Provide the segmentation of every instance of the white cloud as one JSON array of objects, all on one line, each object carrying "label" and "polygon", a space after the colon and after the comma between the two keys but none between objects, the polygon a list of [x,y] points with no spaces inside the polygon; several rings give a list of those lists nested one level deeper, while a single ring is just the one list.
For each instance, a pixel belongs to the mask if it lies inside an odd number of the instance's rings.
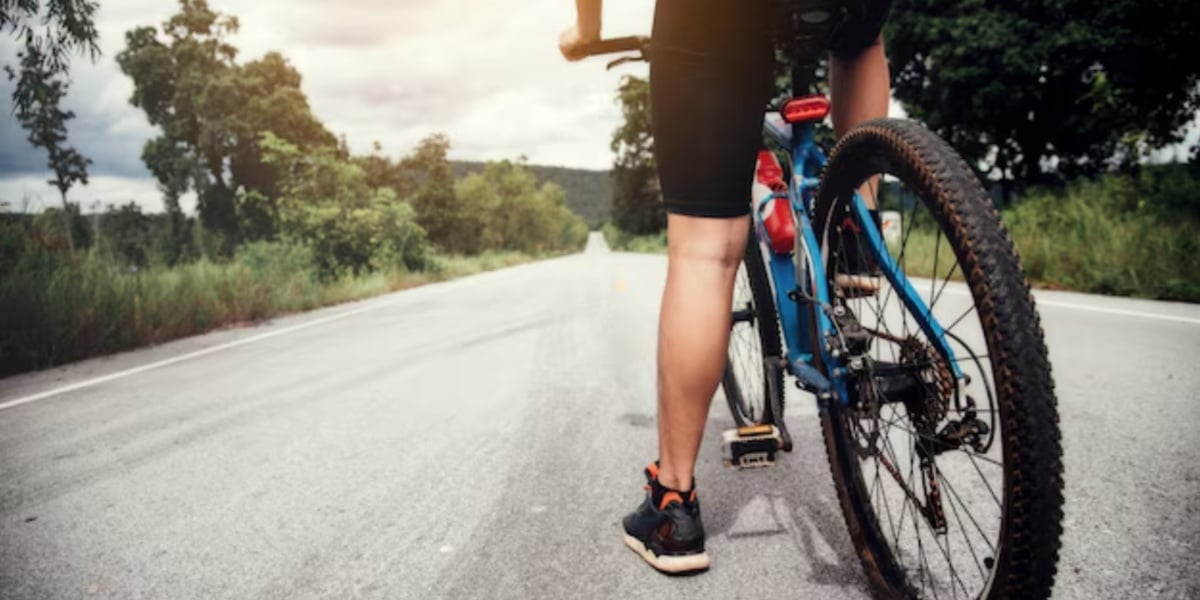
[{"label": "white cloud", "polygon": [[[133,202],[141,206],[144,212],[162,212],[164,208],[162,196],[153,180],[149,178],[136,178],[100,175],[91,177],[88,185],[75,188],[69,192],[68,199],[81,204],[84,212],[92,212]],[[48,177],[35,175],[20,175],[0,179],[0,204],[5,210],[15,212],[39,212],[47,208],[62,206],[58,189],[46,182]],[[189,194],[180,199],[181,208],[188,214],[195,214],[195,194]]]},{"label": "white cloud", "polygon": [[[239,17],[240,31],[233,40],[241,61],[253,60],[274,49],[288,58],[304,77],[303,88],[317,117],[335,133],[346,135],[353,150],[366,153],[377,140],[393,157],[407,153],[423,137],[439,131],[451,136],[453,158],[475,160],[527,157],[533,163],[606,169],[611,163],[609,139],[621,116],[613,98],[620,73],[606,73],[599,59],[571,65],[557,53],[557,34],[574,19],[574,3],[564,0],[530,0],[520,3],[497,3],[484,0],[354,0],[336,4],[318,0],[260,0],[252,3],[210,0],[211,8]],[[159,25],[177,11],[178,4],[161,0],[105,0],[97,20],[103,54],[96,65],[79,58],[74,65],[72,91],[65,104],[79,115],[70,127],[71,142],[93,160],[93,185],[72,192],[72,198],[129,197],[152,209],[162,202],[140,159],[141,145],[155,133],[141,111],[127,103],[133,83],[119,71],[114,58],[124,48],[124,33],[139,25]],[[0,129],[0,197],[19,200],[27,194],[57,199],[54,189],[44,185],[44,154],[29,147],[10,116]],[[604,23],[607,36],[649,32],[653,2],[608,2]],[[0,39],[0,56],[15,56],[16,47],[8,38]],[[11,83],[2,81],[0,96],[11,95]],[[622,72],[645,75],[646,68],[640,65]]]}]

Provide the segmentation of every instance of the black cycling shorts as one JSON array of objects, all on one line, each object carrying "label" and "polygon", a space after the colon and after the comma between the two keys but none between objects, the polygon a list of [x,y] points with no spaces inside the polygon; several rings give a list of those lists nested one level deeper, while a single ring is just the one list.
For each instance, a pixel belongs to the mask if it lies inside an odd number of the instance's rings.
[{"label": "black cycling shorts", "polygon": [[[825,48],[840,56],[853,56],[875,43],[887,12],[888,0],[658,0],[655,13],[650,73],[652,124],[656,160],[666,212],[691,216],[727,218],[744,216],[750,212],[750,191],[757,153],[761,147],[763,114],[774,90],[775,35],[785,35],[808,46]],[[790,28],[780,32],[779,23],[785,9],[802,18],[789,19]]]}]

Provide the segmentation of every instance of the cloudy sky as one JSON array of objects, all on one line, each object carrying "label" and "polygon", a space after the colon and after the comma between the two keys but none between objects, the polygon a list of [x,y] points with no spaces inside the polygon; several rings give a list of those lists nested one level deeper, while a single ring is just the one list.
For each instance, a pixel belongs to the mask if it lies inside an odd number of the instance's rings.
[{"label": "cloudy sky", "polygon": [[[233,41],[245,62],[272,50],[281,51],[303,75],[303,88],[317,117],[334,133],[346,135],[353,151],[367,153],[376,139],[390,156],[404,155],[425,135],[443,131],[452,139],[452,158],[480,160],[526,157],[533,163],[603,169],[611,166],[610,135],[621,119],[613,97],[621,73],[645,75],[645,65],[633,65],[619,72],[606,73],[602,59],[567,64],[557,52],[557,34],[574,20],[574,3],[569,0],[524,0],[515,3],[484,0],[258,0],[252,2],[208,0],[213,9],[239,17],[241,29]],[[66,103],[78,116],[70,125],[70,139],[93,161],[91,184],[70,193],[79,202],[121,203],[133,199],[152,210],[161,210],[161,198],[139,157],[143,142],[156,133],[139,110],[128,103],[133,83],[119,71],[114,58],[124,45],[124,32],[139,25],[159,25],[178,10],[175,0],[100,0],[99,27],[103,56],[94,66],[79,58],[73,69],[74,83]],[[32,150],[10,111],[0,117],[0,198],[16,209],[58,204],[57,192],[47,185],[44,152]],[[605,36],[648,34],[654,9],[652,0],[610,0],[605,6]],[[17,47],[6,37],[0,40],[0,63],[14,62]],[[11,82],[0,82],[0,103],[10,106]]]},{"label": "cloudy sky", "polygon": [[[480,160],[526,157],[533,163],[604,169],[611,165],[609,137],[621,118],[613,97],[621,73],[646,74],[645,64],[630,65],[616,72],[605,72],[603,59],[567,64],[557,52],[557,34],[575,18],[573,0],[523,0],[515,3],[484,0],[292,0],[209,0],[210,7],[239,18],[242,30],[233,40],[243,62],[280,50],[304,76],[303,88],[317,117],[334,133],[346,135],[354,152],[367,153],[375,140],[394,158],[405,154],[423,137],[436,131],[450,135],[453,158]],[[155,133],[140,111],[127,103],[133,86],[114,63],[124,44],[124,32],[141,25],[159,25],[177,11],[176,0],[102,0],[98,21],[103,55],[95,65],[77,59],[67,105],[78,114],[70,126],[71,141],[93,161],[91,184],[70,194],[87,208],[96,202],[120,204],[133,199],[152,211],[162,210],[161,197],[139,157],[143,143]],[[0,119],[0,199],[15,209],[35,210],[58,203],[57,191],[47,185],[44,152],[32,149],[8,110]],[[654,0],[609,0],[605,2],[604,35],[613,36],[649,33]],[[0,64],[15,62],[16,47],[7,36],[0,36]],[[0,103],[9,106],[12,84],[0,76]],[[1170,149],[1155,156],[1164,161],[1182,149]],[[1188,143],[1194,143],[1200,129],[1193,126]],[[901,112],[893,102],[893,117]]]}]

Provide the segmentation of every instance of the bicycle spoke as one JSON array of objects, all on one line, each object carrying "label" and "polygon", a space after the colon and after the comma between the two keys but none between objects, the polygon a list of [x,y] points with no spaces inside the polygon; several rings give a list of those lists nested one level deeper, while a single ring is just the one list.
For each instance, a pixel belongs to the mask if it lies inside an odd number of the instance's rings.
[{"label": "bicycle spoke", "polygon": [[[954,362],[972,362],[977,359],[980,360],[988,359],[991,357],[986,354],[985,355],[973,356],[959,358],[955,357]],[[982,409],[980,412],[984,412]]]},{"label": "bicycle spoke", "polygon": [[936,303],[935,290],[934,290],[937,279],[938,270],[937,269],[939,256],[941,237],[941,231],[939,227],[936,236],[934,250],[934,263],[933,270],[931,274],[930,289],[930,302],[929,309],[931,313],[933,308]]},{"label": "bicycle spoke", "polygon": [[[968,458],[976,471],[984,481],[987,486],[988,491],[995,501],[997,505],[1003,508],[1002,502],[992,488],[990,484],[987,483],[987,479],[975,460],[977,456],[965,451],[964,453]],[[995,463],[999,466],[1003,466],[998,463]]]},{"label": "bicycle spoke", "polygon": [[[964,540],[982,578],[986,581],[986,574],[973,545],[971,544],[964,525],[954,502],[953,501],[948,503],[954,516]],[[942,477],[942,482],[949,486],[948,480],[945,480],[939,469],[938,471],[939,477]],[[987,541],[987,537],[980,529],[980,532],[986,543]],[[955,499],[958,499],[961,505],[962,501],[957,496],[957,494],[954,494]],[[968,510],[964,504],[963,511]],[[970,512],[967,517],[971,517]],[[979,525],[976,523],[977,529]]]},{"label": "bicycle spoke", "polygon": [[975,306],[972,304],[957,318],[953,321],[949,327],[945,327],[943,330],[947,332],[951,331],[954,327],[958,325],[965,317],[975,310]]},{"label": "bicycle spoke", "polygon": [[[907,231],[902,235],[901,247],[899,255],[899,262],[902,277],[907,277],[908,270],[906,263],[906,259],[908,243],[913,231],[915,231],[917,218],[916,206],[914,206],[913,217],[905,220],[905,225],[907,225]],[[908,315],[907,310],[901,310],[901,317],[904,331],[908,332]]]},{"label": "bicycle spoke", "polygon": [[991,543],[989,537],[972,513],[968,510],[966,505],[959,494],[955,490],[939,469],[938,472],[953,497],[964,510],[967,514],[968,518],[994,555],[997,551],[995,545]]},{"label": "bicycle spoke", "polygon": [[955,263],[948,272],[937,292],[931,299],[931,311],[932,309],[932,305],[936,303],[948,285],[952,276],[955,272],[960,270],[960,264],[956,261]]}]

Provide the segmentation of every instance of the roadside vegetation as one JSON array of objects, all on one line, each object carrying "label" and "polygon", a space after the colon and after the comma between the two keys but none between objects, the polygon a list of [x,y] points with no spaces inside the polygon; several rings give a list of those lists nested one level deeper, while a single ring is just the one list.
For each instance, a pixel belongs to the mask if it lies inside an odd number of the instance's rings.
[{"label": "roadside vegetation", "polygon": [[625,252],[656,253],[663,254],[667,252],[666,234],[665,230],[643,235],[634,235],[620,229],[610,223],[606,223],[601,230],[609,247],[614,251]]},{"label": "roadside vegetation", "polygon": [[[1022,258],[1029,279],[1035,286],[1102,294],[1145,297],[1157,299],[1200,302],[1200,177],[1194,169],[1178,165],[1144,168],[1139,176],[1111,174],[1095,179],[1081,179],[1062,189],[1034,189],[1002,212],[1002,219]],[[931,225],[912,227],[905,249],[905,268],[912,274],[934,277],[935,235]],[[959,272],[950,274],[949,248],[943,237],[938,253],[938,277],[963,278]]]},{"label": "roadside vegetation", "polygon": [[[35,145],[45,149],[63,204],[34,214],[0,199],[0,376],[390,291],[583,249],[588,229],[584,219],[568,208],[562,187],[539,180],[523,160],[478,163],[456,177],[446,136],[431,134],[402,158],[387,157],[377,143],[370,155],[355,155],[311,113],[297,70],[278,52],[241,63],[230,39],[238,29],[237,18],[212,11],[204,0],[182,0],[177,14],[160,26],[131,29],[116,62],[133,83],[132,104],[144,110],[159,135],[146,143],[141,157],[164,193],[164,213],[146,214],[134,203],[84,215],[67,194],[76,183],[86,183],[89,161],[69,148],[66,133],[72,114],[57,106],[69,87],[69,74],[39,45],[23,50],[17,104],[18,119]],[[49,27],[62,27],[60,41],[82,38],[59,54],[95,47],[95,29],[72,25],[91,22],[97,3],[50,0]],[[4,9],[4,21],[40,28],[37,2]],[[179,201],[189,193],[198,200],[195,214],[184,213]],[[579,176],[576,188],[595,187],[594,178]]]}]

